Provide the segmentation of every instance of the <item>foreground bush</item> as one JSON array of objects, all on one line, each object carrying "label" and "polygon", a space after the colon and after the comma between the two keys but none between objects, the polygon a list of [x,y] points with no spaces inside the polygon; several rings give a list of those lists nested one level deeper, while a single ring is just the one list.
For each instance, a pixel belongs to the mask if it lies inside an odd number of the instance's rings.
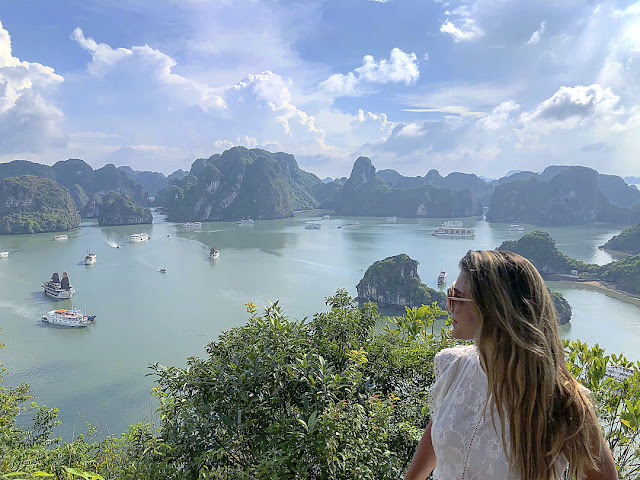
[{"label": "foreground bush", "polygon": [[[277,302],[259,314],[255,305],[248,304],[249,320],[246,325],[231,329],[206,347],[207,358],[190,357],[186,368],[152,366],[162,423],[158,431],[145,424],[132,425],[120,438],[108,437],[101,442],[91,441],[91,431],[69,443],[51,437],[58,410],[34,406],[35,418],[29,427],[17,427],[14,419],[29,397],[26,385],[8,389],[0,385],[0,478],[11,472],[30,472],[13,478],[32,478],[40,470],[62,479],[82,478],[111,479],[354,479],[399,479],[409,463],[429,417],[426,394],[433,380],[433,355],[454,343],[445,332],[433,334],[433,319],[443,313],[435,306],[407,309],[405,316],[392,318],[381,331],[383,321],[373,305],[357,307],[345,291],[339,291],[327,300],[329,311],[304,320],[287,320]],[[566,344],[568,365],[574,375],[591,390],[622,478],[637,479],[640,474],[640,363],[633,364],[620,356],[607,356],[597,345],[591,348],[578,341]],[[617,380],[607,368],[616,365],[626,368],[629,374]]]}]

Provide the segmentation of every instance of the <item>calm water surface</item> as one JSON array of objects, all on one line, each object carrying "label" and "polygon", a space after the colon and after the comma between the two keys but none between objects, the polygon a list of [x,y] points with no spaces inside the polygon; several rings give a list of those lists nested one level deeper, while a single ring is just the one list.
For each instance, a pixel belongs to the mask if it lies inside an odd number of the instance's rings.
[{"label": "calm water surface", "polygon": [[[189,355],[204,356],[203,347],[222,331],[246,322],[245,302],[251,301],[262,307],[278,299],[290,318],[301,318],[326,309],[323,299],[342,287],[355,297],[355,286],[372,262],[403,252],[420,262],[419,273],[423,282],[434,288],[440,268],[449,271],[449,282],[457,277],[457,263],[468,249],[493,249],[506,239],[515,239],[535,229],[527,224],[524,232],[508,232],[505,224],[489,224],[479,218],[465,219],[465,225],[476,229],[476,239],[437,239],[429,234],[446,219],[398,219],[395,224],[376,218],[359,218],[360,226],[346,226],[347,219],[322,220],[322,230],[304,230],[303,225],[317,212],[303,212],[290,219],[256,222],[254,226],[240,226],[235,223],[206,223],[196,230],[166,222],[156,214],[153,226],[101,227],[88,222],[62,242],[52,241],[53,234],[0,237],[0,251],[10,250],[9,258],[0,259],[0,339],[6,346],[0,353],[0,360],[8,371],[5,384],[29,383],[38,402],[60,407],[63,424],[57,432],[66,437],[85,431],[82,418],[99,427],[99,435],[120,434],[131,423],[156,419],[154,397],[148,393],[154,385],[147,366],[153,362],[182,366]],[[561,291],[575,309],[571,325],[562,328],[563,336],[599,344],[611,352],[625,352],[630,359],[640,360],[640,303],[581,285],[553,281],[551,288]],[[67,272],[76,291],[72,305],[98,317],[94,323],[83,330],[44,325],[39,318],[50,309],[72,307],[71,301],[53,301],[43,296],[40,286],[54,271]],[[580,260],[602,264],[613,259],[596,248],[623,228],[610,225],[592,225],[576,227],[547,229],[563,252]],[[129,234],[147,232],[152,239],[145,243],[128,244]],[[97,254],[97,263],[87,267],[82,262],[88,249]],[[208,261],[208,249],[215,245],[220,249],[220,259]],[[109,244],[120,243],[119,250]]]}]

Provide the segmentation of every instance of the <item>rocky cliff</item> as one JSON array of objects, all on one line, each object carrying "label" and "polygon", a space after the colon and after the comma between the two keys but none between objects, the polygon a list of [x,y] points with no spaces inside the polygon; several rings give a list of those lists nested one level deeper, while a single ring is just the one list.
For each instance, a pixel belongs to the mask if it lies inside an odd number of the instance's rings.
[{"label": "rocky cliff", "polygon": [[556,312],[558,322],[559,326],[570,322],[572,315],[572,308],[568,301],[558,292],[553,292],[549,290]]},{"label": "rocky cliff", "polygon": [[130,196],[111,193],[103,199],[102,205],[99,206],[98,221],[100,226],[115,225],[148,224],[152,223],[152,216],[151,212],[148,208],[140,207]]},{"label": "rocky cliff", "polygon": [[322,183],[318,177],[300,169],[293,155],[280,152],[274,153],[259,149],[247,149],[243,147],[235,147],[220,154],[216,154],[209,158],[196,160],[192,166],[190,175],[182,180],[172,180],[169,186],[158,193],[156,204],[163,207],[170,221],[193,221],[236,220],[241,218],[272,219],[292,216],[294,211],[317,208],[319,204],[310,191]]},{"label": "rocky cliff", "polygon": [[335,204],[336,214],[350,216],[394,216],[411,218],[420,217],[456,217],[482,215],[482,206],[470,189],[458,190],[434,187],[429,185],[424,185],[418,188],[394,189],[383,180],[376,176],[376,170],[369,158],[365,157],[359,157],[354,164],[350,177],[336,197]]},{"label": "rocky cliff", "polygon": [[76,206],[68,191],[52,180],[47,178],[29,175],[6,178],[0,182],[0,234],[17,234],[65,231],[79,227],[80,217],[77,211]]},{"label": "rocky cliff", "polygon": [[445,309],[446,295],[428,287],[422,283],[417,272],[418,262],[405,254],[400,254],[376,262],[367,269],[364,276],[357,286],[358,300],[362,302],[374,302],[381,305],[407,307],[418,307],[424,304],[429,306],[436,300],[441,308]]}]

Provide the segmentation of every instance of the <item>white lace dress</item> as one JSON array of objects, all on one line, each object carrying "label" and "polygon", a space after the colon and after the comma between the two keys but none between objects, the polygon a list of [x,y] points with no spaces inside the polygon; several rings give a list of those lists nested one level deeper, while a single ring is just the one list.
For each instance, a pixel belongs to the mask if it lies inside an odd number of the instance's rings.
[{"label": "white lace dress", "polygon": [[[435,380],[429,395],[429,405],[432,416],[432,441],[437,461],[437,465],[434,474],[437,480],[484,480],[493,479],[520,480],[520,476],[510,471],[502,444],[499,418],[496,411],[494,428],[489,408],[484,416],[484,408],[488,385],[486,376],[480,364],[476,347],[472,345],[444,349],[436,355],[434,362]],[[556,465],[557,478],[561,478],[561,474],[567,465],[565,460],[557,460]]]}]

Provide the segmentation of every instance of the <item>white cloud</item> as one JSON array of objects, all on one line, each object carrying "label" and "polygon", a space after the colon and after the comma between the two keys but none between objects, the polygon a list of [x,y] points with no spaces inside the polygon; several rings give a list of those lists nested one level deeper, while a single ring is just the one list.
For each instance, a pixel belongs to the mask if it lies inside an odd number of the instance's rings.
[{"label": "white cloud", "polygon": [[403,111],[419,113],[437,113],[452,114],[462,116],[482,117],[487,114],[483,112],[472,111],[469,107],[458,105],[446,105],[441,107],[425,108],[405,108],[401,110]]},{"label": "white cloud", "polygon": [[376,84],[403,83],[407,85],[414,83],[419,79],[420,75],[415,52],[407,53],[396,47],[391,51],[389,60],[381,59],[378,63],[372,55],[366,55],[363,59],[363,65],[345,75],[341,74],[334,74],[320,84],[321,89],[336,96],[343,96],[356,95],[362,93],[361,86],[368,84]]},{"label": "white cloud", "polygon": [[515,101],[509,100],[495,107],[491,113],[478,121],[478,126],[487,130],[497,130],[507,125],[510,121],[514,120],[514,114],[520,107]]},{"label": "white cloud", "polygon": [[460,26],[456,26],[451,20],[447,20],[441,25],[440,32],[447,34],[453,37],[455,42],[470,41],[475,40],[485,35],[484,32],[476,23],[472,18],[468,18],[458,20]]},{"label": "white cloud", "polygon": [[71,38],[92,55],[91,61],[87,68],[88,73],[93,76],[102,77],[113,73],[132,75],[139,79],[146,78],[144,89],[157,85],[165,87],[170,96],[186,104],[196,105],[205,111],[225,108],[224,102],[216,89],[210,87],[204,83],[188,79],[172,72],[172,68],[176,66],[176,61],[162,52],[146,45],[127,48],[114,48],[104,43],[98,43],[91,38],[86,38],[80,28],[76,28],[72,33]]},{"label": "white cloud", "polygon": [[530,38],[526,43],[528,45],[534,45],[539,43],[546,29],[546,22],[542,21],[540,25],[539,29],[533,32]]},{"label": "white cloud", "polygon": [[0,132],[0,154],[31,152],[41,152],[50,147],[64,146],[68,140],[60,127],[63,119],[62,111],[45,99],[49,89],[63,82],[63,77],[55,73],[53,68],[36,63],[32,63],[13,57],[10,36],[0,23]]},{"label": "white cloud", "polygon": [[520,120],[524,125],[536,124],[541,128],[572,128],[578,125],[582,120],[597,116],[608,116],[617,114],[616,107],[620,98],[612,92],[610,88],[604,89],[598,83],[588,86],[562,87],[552,96],[538,105],[536,109],[531,112],[521,113]]}]

